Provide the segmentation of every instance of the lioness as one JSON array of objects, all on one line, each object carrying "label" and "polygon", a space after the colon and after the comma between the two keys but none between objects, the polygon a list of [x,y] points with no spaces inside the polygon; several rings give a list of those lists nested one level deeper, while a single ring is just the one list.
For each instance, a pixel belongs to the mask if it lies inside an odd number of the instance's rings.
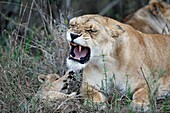
[{"label": "lioness", "polygon": [[[81,93],[85,95],[89,98],[96,102],[100,102],[105,101],[105,95],[99,89],[103,88],[109,93],[112,86],[111,85],[112,83],[123,92],[126,94],[127,90],[133,94],[133,99],[132,104],[134,109],[139,110],[143,107],[144,111],[148,110],[149,102],[149,96],[152,92],[156,91],[156,96],[164,96],[168,94],[170,90],[170,36],[154,34],[145,34],[138,31],[134,29],[130,26],[119,22],[110,18],[97,15],[83,15],[85,16],[76,17],[70,20],[70,24],[69,28],[67,32],[67,39],[70,45],[70,53],[67,59],[67,64],[70,70],[78,70],[83,69],[83,81],[81,89]],[[153,80],[155,85],[153,87]],[[110,78],[114,78],[111,81]]]},{"label": "lioness", "polygon": [[146,6],[140,9],[135,13],[132,15],[128,15],[124,20],[123,18],[123,23],[129,24],[130,25],[135,28],[135,29],[140,31],[144,33],[164,34],[170,34],[170,4],[161,0],[151,0],[149,4]]}]

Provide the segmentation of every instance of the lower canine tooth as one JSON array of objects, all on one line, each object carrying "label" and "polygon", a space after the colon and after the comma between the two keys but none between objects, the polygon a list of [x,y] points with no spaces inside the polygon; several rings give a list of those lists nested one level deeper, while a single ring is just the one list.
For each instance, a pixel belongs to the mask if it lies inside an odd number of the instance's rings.
[{"label": "lower canine tooth", "polygon": [[80,58],[76,58],[74,59],[80,60]]},{"label": "lower canine tooth", "polygon": [[80,60],[80,58],[73,57],[70,53],[70,57],[71,57],[77,60]]}]

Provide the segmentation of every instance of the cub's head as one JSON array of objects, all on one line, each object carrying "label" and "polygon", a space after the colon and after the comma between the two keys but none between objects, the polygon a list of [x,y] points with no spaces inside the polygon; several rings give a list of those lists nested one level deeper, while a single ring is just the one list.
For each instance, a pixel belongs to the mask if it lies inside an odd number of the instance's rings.
[{"label": "cub's head", "polygon": [[42,84],[40,85],[39,92],[38,91],[37,96],[41,97],[43,99],[48,99],[53,100],[61,98],[66,97],[72,96],[73,93],[74,95],[79,93],[79,90],[81,86],[82,76],[82,70],[81,70],[78,72],[70,71],[66,72],[66,74],[64,76],[60,77],[59,75],[55,74],[40,75],[39,74],[38,79]]},{"label": "cub's head", "polygon": [[59,91],[57,92],[61,91],[62,87],[64,83],[59,79],[61,77],[59,75],[55,74],[49,74],[45,75],[43,74],[38,76],[38,80],[42,83],[40,87],[40,92],[42,93],[48,91]]},{"label": "cub's head", "polygon": [[69,29],[67,32],[67,39],[70,45],[70,51],[69,56],[67,59],[67,63],[68,67],[74,70],[79,70],[85,67],[88,63],[93,62],[99,62],[97,61],[100,56],[100,59],[102,55],[108,55],[112,54],[112,52],[115,46],[115,43],[116,39],[120,37],[124,32],[125,31],[121,23],[118,22],[109,18],[98,15],[83,15],[85,16],[76,17],[70,20],[70,24]]},{"label": "cub's head", "polygon": [[[70,71],[68,72],[63,76],[61,78],[59,75],[55,74],[39,75],[38,77],[38,80],[42,83],[40,87],[40,93],[47,93],[49,91],[64,92],[62,93],[70,94],[71,92],[67,90],[72,90],[68,88],[72,87],[70,85],[72,81],[72,85],[74,81],[75,82],[76,80],[74,76],[75,76],[75,73],[72,71]],[[72,92],[74,92],[73,90]]]}]

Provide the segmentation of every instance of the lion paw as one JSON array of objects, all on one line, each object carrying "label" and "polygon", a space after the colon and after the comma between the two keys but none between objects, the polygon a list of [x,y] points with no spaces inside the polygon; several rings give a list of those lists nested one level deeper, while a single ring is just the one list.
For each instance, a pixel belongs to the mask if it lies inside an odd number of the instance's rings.
[{"label": "lion paw", "polygon": [[132,104],[131,102],[134,111],[144,111],[145,112],[149,110],[149,105],[148,92],[145,88],[141,88],[137,90],[133,95],[133,99]]},{"label": "lion paw", "polygon": [[149,105],[145,103],[135,102],[137,101],[132,101],[131,105],[133,110],[134,111],[141,112],[145,112],[149,110]]}]

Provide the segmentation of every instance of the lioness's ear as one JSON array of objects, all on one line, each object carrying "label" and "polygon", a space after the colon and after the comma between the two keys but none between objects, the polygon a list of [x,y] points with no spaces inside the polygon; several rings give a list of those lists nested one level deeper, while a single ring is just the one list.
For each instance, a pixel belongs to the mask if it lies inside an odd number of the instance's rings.
[{"label": "lioness's ear", "polygon": [[112,36],[113,37],[117,37],[124,33],[125,31],[125,30],[122,26],[118,25],[114,25],[111,32]]},{"label": "lioness's ear", "polygon": [[44,83],[46,80],[47,76],[45,75],[39,75],[38,78],[39,82]]},{"label": "lioness's ear", "polygon": [[157,15],[161,12],[162,14],[164,12],[166,8],[160,1],[156,0],[152,0],[149,4],[150,11],[155,15]]}]

